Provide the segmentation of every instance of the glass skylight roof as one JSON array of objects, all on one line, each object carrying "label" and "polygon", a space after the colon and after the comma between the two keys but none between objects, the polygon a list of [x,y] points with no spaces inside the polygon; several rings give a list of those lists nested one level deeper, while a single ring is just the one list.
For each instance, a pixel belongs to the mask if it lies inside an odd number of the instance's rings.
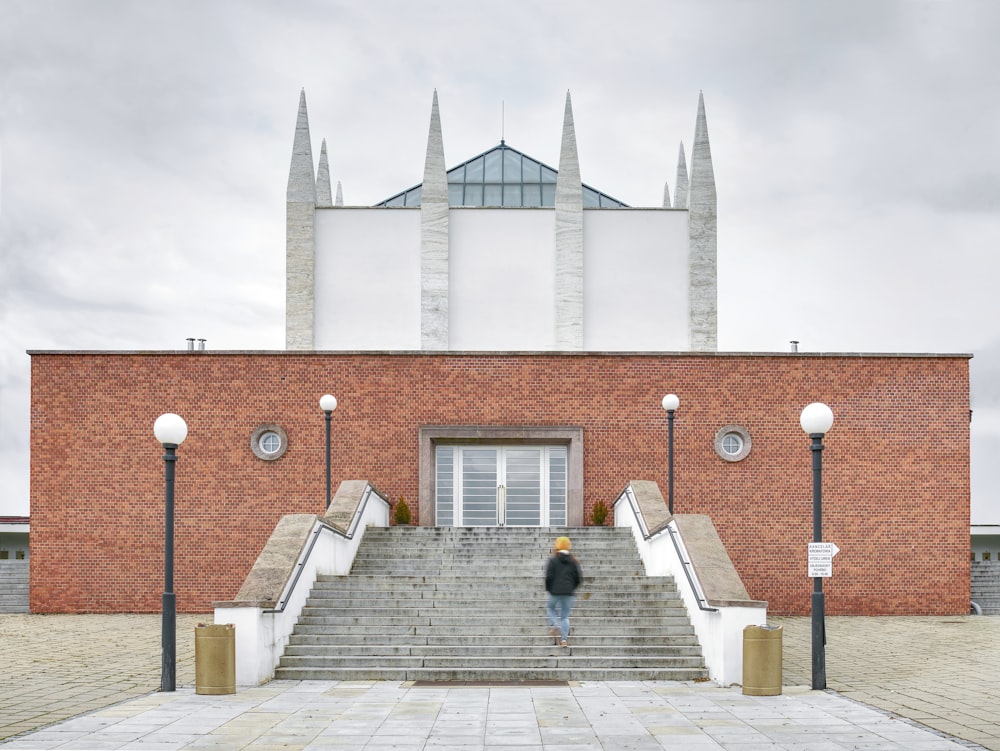
[{"label": "glass skylight roof", "polygon": [[[499,145],[447,171],[450,205],[474,207],[554,207],[557,171],[508,146],[502,140]],[[627,208],[627,204],[583,184],[583,207],[588,208]],[[379,207],[420,206],[422,185],[417,185],[375,205]]]}]

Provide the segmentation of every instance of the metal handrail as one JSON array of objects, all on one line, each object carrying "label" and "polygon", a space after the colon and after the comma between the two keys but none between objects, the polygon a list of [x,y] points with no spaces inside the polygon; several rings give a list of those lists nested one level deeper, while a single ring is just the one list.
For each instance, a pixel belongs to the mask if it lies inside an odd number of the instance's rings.
[{"label": "metal handrail", "polygon": [[700,610],[711,612],[718,612],[718,608],[708,605],[704,593],[682,541],[673,521],[669,522],[665,527],[658,529],[655,533],[650,533],[635,498],[631,485],[628,485],[622,493],[626,498],[643,535],[643,539],[647,541],[660,535],[665,531],[669,532],[671,540],[682,566],[683,571],[694,594]]},{"label": "metal handrail", "polygon": [[679,532],[672,521],[667,526],[670,536],[682,565],[683,569],[695,595],[699,608],[704,611],[713,612],[717,612],[719,609],[708,605],[696,573],[681,539]]}]

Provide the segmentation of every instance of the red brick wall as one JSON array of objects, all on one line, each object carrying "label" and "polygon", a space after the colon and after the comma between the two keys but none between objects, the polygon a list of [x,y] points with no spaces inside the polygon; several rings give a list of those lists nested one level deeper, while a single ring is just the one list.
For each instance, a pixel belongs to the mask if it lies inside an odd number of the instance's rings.
[{"label": "red brick wall", "polygon": [[[968,612],[969,593],[969,395],[966,357],[672,355],[527,355],[210,353],[33,353],[31,431],[31,607],[34,612],[157,612],[163,587],[163,452],[152,433],[153,420],[162,412],[179,412],[190,426],[177,463],[175,588],[181,612],[207,612],[214,600],[232,599],[281,514],[301,512],[322,513],[325,500],[324,420],[317,401],[324,392],[334,393],[332,470],[334,486],[342,479],[367,479],[393,500],[404,495],[418,515],[418,428],[422,425],[558,425],[584,428],[584,505],[613,501],[630,479],[657,479],[666,494],[666,426],[660,397],[672,391],[682,399],[675,423],[675,511],[710,514],[753,598],[768,600],[774,614],[807,614],[812,584],[806,573],[807,544],[812,538],[810,442],[797,423],[802,406],[813,401],[826,401],[837,416],[824,450],[824,538],[842,548],[825,587],[828,614],[956,614]],[[724,462],[712,448],[717,429],[730,422],[747,428],[754,442],[751,454],[739,463]],[[263,462],[250,451],[250,434],[262,423],[278,423],[289,435],[288,451],[279,461]]]}]

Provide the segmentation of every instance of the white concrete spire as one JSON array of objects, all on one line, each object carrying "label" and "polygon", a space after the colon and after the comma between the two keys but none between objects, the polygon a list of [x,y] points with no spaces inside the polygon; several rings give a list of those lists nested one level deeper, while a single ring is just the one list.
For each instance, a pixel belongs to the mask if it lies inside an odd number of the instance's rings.
[{"label": "white concrete spire", "polygon": [[324,138],[322,142],[316,181],[317,207],[332,207],[332,198],[326,139]]},{"label": "white concrete spire", "polygon": [[305,93],[303,88],[300,96],[287,189],[286,218],[286,349],[308,350],[314,347],[314,283],[316,180],[314,173]]},{"label": "white concrete spire", "polygon": [[678,209],[684,209],[688,208],[688,178],[683,141],[679,146],[678,159],[675,184],[675,194],[672,207]]},{"label": "white concrete spire", "polygon": [[303,88],[300,96],[287,191],[287,201],[316,203],[315,180],[305,93]]},{"label": "white concrete spire", "polygon": [[432,108],[421,197],[421,348],[429,350],[446,350],[449,346],[449,200],[442,131],[436,88],[432,100]]},{"label": "white concrete spire", "polygon": [[341,183],[338,179],[337,183],[335,205],[341,208],[344,204],[343,192]]},{"label": "white concrete spire", "polygon": [[691,164],[691,172],[688,202],[689,210],[689,329],[692,351],[715,351],[717,347],[717,197],[703,96],[700,92]]},{"label": "white concrete spire", "polygon": [[584,262],[582,180],[577,148],[570,92],[567,91],[565,106],[559,166],[556,185],[555,199],[555,346],[557,350],[582,350],[584,346],[583,312]]},{"label": "white concrete spire", "polygon": [[669,183],[665,181],[664,185],[663,198],[663,208],[672,208],[671,204],[669,187]]}]

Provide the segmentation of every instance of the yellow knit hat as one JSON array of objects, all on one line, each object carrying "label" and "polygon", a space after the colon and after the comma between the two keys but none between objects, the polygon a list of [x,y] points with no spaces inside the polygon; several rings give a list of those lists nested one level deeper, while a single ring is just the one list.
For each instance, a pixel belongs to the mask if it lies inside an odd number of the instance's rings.
[{"label": "yellow knit hat", "polygon": [[567,537],[563,536],[556,539],[555,544],[555,549],[558,551],[569,551],[571,548],[571,540]]}]

